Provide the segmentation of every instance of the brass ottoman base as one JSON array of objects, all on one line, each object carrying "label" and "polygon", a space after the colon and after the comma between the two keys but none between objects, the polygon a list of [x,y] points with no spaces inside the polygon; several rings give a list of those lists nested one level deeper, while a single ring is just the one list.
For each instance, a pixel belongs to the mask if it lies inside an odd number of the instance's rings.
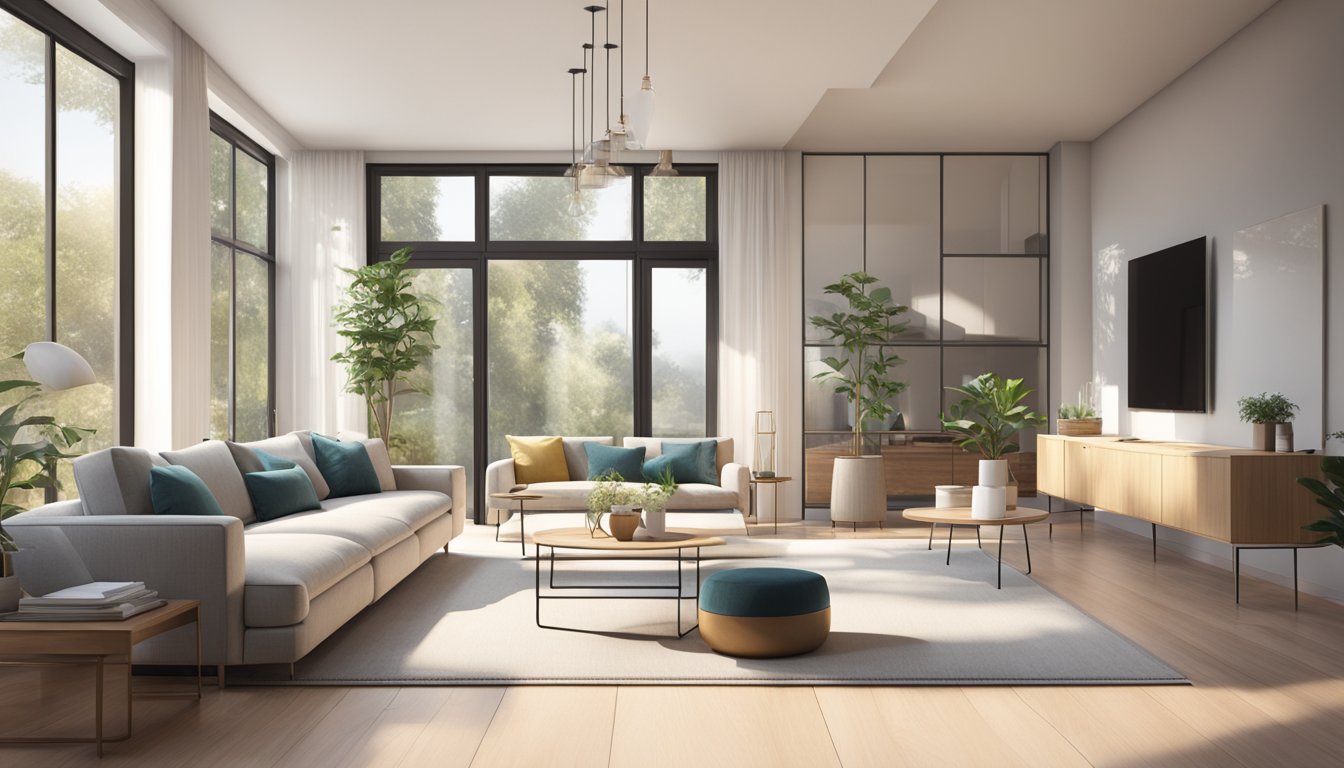
[{"label": "brass ottoman base", "polygon": [[805,654],[821,646],[828,637],[830,625],[830,607],[816,612],[790,616],[766,617],[742,617],[717,614],[699,610],[699,632],[711,649],[723,655],[750,658],[774,658]]}]

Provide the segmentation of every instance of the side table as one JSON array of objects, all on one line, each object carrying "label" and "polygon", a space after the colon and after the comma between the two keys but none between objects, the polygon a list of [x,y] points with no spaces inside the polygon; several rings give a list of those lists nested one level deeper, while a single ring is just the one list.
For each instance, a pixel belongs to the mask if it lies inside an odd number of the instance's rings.
[{"label": "side table", "polygon": [[[36,738],[12,737],[0,738],[0,743],[94,743],[99,757],[103,755],[103,743],[127,741],[132,736],[132,706],[131,655],[133,647],[142,641],[192,623],[196,630],[196,700],[201,699],[201,658],[200,603],[195,600],[169,600],[165,606],[119,621],[0,621],[0,661],[2,666],[88,665],[95,670],[95,724],[93,737]],[[124,665],[126,670],[126,735],[115,738],[103,738],[103,671],[108,663]],[[152,694],[165,697],[193,696],[189,693]]]},{"label": "side table", "polygon": [[1002,568],[1003,532],[1005,527],[1021,525],[1023,531],[1027,562],[1027,574],[1031,574],[1031,565],[1029,544],[1026,525],[1048,519],[1049,513],[1044,510],[1022,507],[1008,511],[1004,518],[985,519],[973,518],[971,508],[963,507],[949,508],[916,508],[906,509],[902,514],[905,519],[933,524],[945,524],[949,527],[947,559],[949,565],[953,532],[957,526],[974,527],[978,530],[980,526],[999,526],[997,577],[997,589],[1002,587]]},{"label": "side table", "polygon": [[[490,498],[500,500],[516,501],[518,505],[518,512],[520,519],[520,544],[523,558],[526,558],[525,510],[525,502],[539,500],[543,497],[539,494],[523,491],[491,493]],[[499,529],[500,523],[496,522],[495,540],[499,541]]]},{"label": "side table", "polygon": [[773,486],[773,534],[778,535],[778,500],[779,486],[793,479],[789,476],[780,476],[761,478],[753,477],[749,480],[750,488],[750,507],[751,515],[758,521],[753,525],[759,525],[759,518],[756,508],[756,493],[758,485],[768,485]]}]

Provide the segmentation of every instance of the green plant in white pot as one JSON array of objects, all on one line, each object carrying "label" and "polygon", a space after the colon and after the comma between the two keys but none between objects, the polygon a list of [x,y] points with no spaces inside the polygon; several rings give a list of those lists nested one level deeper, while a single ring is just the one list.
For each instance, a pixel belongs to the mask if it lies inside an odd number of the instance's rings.
[{"label": "green plant in white pot", "polygon": [[1239,415],[1242,421],[1252,424],[1253,429],[1252,434],[1253,450],[1264,451],[1276,450],[1276,433],[1281,430],[1280,425],[1287,425],[1286,433],[1288,438],[1287,451],[1291,451],[1292,434],[1291,423],[1294,413],[1299,409],[1297,405],[1279,392],[1270,394],[1263,392],[1258,395],[1242,397],[1238,401]]},{"label": "green plant in white pot", "polygon": [[898,356],[887,352],[886,347],[907,325],[897,320],[908,308],[894,303],[890,289],[876,286],[877,278],[861,271],[844,275],[839,281],[825,287],[824,292],[845,299],[848,310],[810,317],[810,324],[828,334],[827,342],[838,348],[838,354],[822,359],[826,369],[814,375],[813,379],[845,397],[852,411],[852,435],[849,455],[835,457],[831,485],[831,518],[833,522],[856,522],[885,519],[886,497],[881,455],[863,456],[865,424],[874,422],[885,425],[895,410],[891,402],[908,387],[908,383],[894,379],[895,368],[905,361]]},{"label": "green plant in white pot", "polygon": [[1030,410],[1022,402],[1034,391],[1023,386],[1023,379],[1004,379],[990,371],[980,375],[965,385],[947,388],[963,395],[963,399],[949,406],[949,414],[942,417],[943,428],[960,436],[956,443],[966,451],[978,451],[982,457],[979,466],[978,483],[973,490],[973,517],[1002,518],[1006,509],[1016,507],[1016,486],[1009,483],[1010,475],[1006,456],[1019,451],[1020,447],[1015,438],[1022,429],[1046,425],[1047,418]]}]

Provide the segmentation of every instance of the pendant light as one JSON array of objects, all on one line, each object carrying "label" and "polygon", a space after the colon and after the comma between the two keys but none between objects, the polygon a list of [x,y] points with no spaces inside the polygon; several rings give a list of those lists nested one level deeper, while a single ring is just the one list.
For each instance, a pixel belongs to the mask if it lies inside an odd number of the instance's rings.
[{"label": "pendant light", "polygon": [[[605,103],[604,108],[606,127],[603,138],[591,141],[585,158],[586,166],[579,175],[579,186],[584,189],[599,189],[608,187],[616,179],[626,175],[623,169],[610,165],[610,53],[616,46],[610,42],[609,13],[606,19],[606,40],[604,47],[606,59],[604,97]],[[594,63],[596,60],[595,31],[595,13],[607,10],[601,6],[592,5],[584,8],[592,14],[591,35]],[[590,103],[590,117],[595,123],[595,98],[597,86],[595,78]]]},{"label": "pendant light", "polygon": [[674,177],[679,176],[679,172],[673,167],[672,160],[672,150],[661,150],[658,164],[645,175],[651,177]]},{"label": "pendant light", "polygon": [[586,66],[587,62],[585,53],[585,66],[580,68],[569,68],[568,72],[571,76],[571,118],[570,122],[571,142],[571,164],[565,171],[563,175],[571,178],[577,176],[582,167],[578,159],[577,142],[582,128],[577,124],[581,118],[579,110],[576,106],[577,88],[577,75],[588,72]]},{"label": "pendant light", "polygon": [[615,129],[609,131],[610,148],[612,159],[618,162],[622,159],[622,155],[629,147],[628,115],[625,110],[624,85],[625,80],[624,71],[624,55],[625,51],[624,32],[624,0],[621,0],[620,9],[621,9],[619,53],[620,62],[619,73],[619,95],[618,123]]},{"label": "pendant light", "polygon": [[646,0],[645,29],[645,71],[640,90],[633,96],[630,114],[630,122],[628,126],[627,146],[632,149],[648,148],[648,140],[655,110],[655,95],[649,72],[649,0]]}]

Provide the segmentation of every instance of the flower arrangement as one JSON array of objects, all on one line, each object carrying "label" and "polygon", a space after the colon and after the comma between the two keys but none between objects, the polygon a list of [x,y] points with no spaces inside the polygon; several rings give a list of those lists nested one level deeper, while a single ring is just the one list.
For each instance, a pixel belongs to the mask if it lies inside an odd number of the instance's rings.
[{"label": "flower arrangement", "polygon": [[626,482],[619,472],[611,470],[598,477],[587,498],[587,523],[590,530],[594,531],[598,529],[602,515],[612,511],[612,507],[630,507],[633,511],[648,510],[656,513],[663,510],[677,488],[677,484],[669,468],[659,476],[657,483],[645,483],[639,486]]}]

